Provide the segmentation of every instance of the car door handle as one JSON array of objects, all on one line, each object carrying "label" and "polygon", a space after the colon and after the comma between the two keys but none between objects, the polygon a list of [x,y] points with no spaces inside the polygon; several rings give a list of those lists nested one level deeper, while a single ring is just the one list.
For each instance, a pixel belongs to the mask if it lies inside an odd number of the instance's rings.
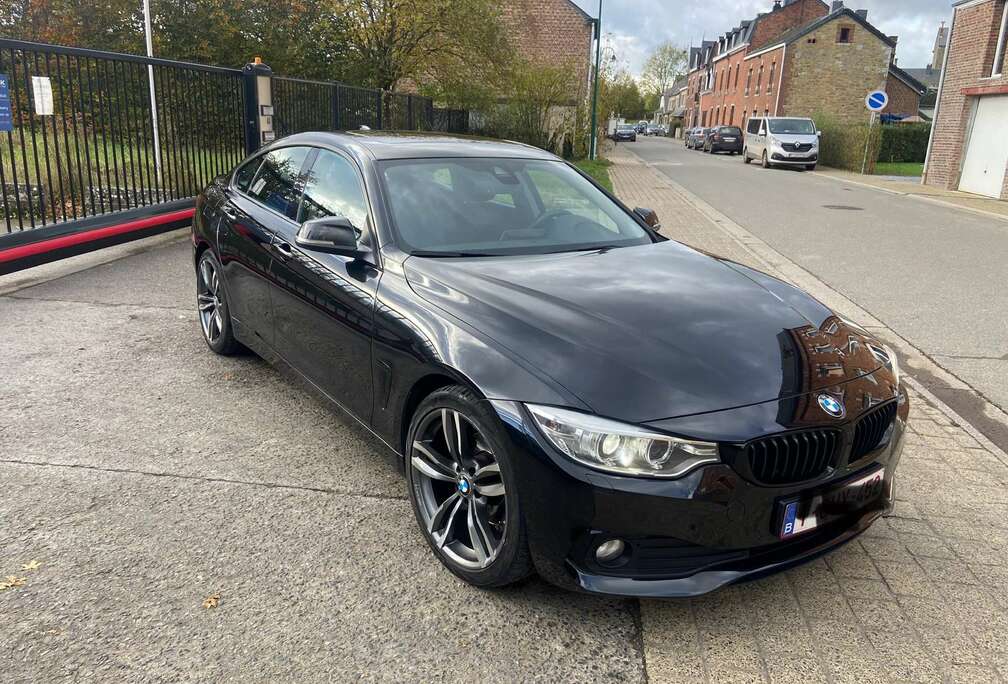
[{"label": "car door handle", "polygon": [[278,241],[274,243],[275,250],[284,258],[291,256],[293,254],[293,250],[290,244],[286,242]]},{"label": "car door handle", "polygon": [[227,219],[231,221],[237,220],[237,215],[235,212],[231,211],[226,207],[223,207],[221,210],[222,215]]}]

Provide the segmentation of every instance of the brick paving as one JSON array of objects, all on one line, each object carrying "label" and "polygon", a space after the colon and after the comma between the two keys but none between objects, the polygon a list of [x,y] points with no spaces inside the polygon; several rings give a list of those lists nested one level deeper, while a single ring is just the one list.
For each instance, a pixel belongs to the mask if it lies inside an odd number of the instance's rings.
[{"label": "brick paving", "polygon": [[[687,601],[641,601],[641,615],[647,675],[654,682],[1008,682],[1008,468],[1006,464],[920,396],[911,392],[912,407],[907,441],[897,477],[897,506],[892,516],[879,521],[859,539],[820,560],[758,582],[735,586],[703,598]],[[661,219],[664,234],[699,249],[753,265],[760,265],[742,246],[674,192],[664,178],[621,146],[610,153],[615,191],[628,205],[653,207]]]}]

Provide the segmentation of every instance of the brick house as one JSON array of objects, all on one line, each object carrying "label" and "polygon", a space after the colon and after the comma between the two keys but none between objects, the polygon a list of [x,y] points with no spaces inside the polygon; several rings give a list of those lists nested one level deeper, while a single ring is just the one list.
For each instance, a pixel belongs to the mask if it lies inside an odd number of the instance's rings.
[{"label": "brick house", "polygon": [[891,72],[896,41],[871,25],[864,10],[851,11],[838,2],[828,5],[820,0],[785,0],[775,2],[771,11],[739,25],[715,41],[707,41],[690,52],[689,94],[692,109],[687,112],[686,126],[743,125],[752,115],[809,116],[823,111],[845,121],[867,121],[870,116],[864,105],[864,96],[873,89],[888,87],[890,81],[898,81]]},{"label": "brick house", "polygon": [[927,86],[902,69],[894,64],[890,66],[886,90],[889,97],[889,103],[883,113],[895,115],[907,118],[917,116],[920,109],[922,96],[927,92]]},{"label": "brick house", "polygon": [[1004,0],[960,0],[954,4],[954,12],[940,85],[931,139],[929,145],[923,183],[950,189],[956,189],[1008,200],[1008,3]]},{"label": "brick house", "polygon": [[504,0],[501,4],[502,17],[511,43],[521,56],[533,61],[559,67],[571,67],[575,71],[579,97],[589,93],[592,69],[591,54],[596,20],[582,10],[570,0]]}]

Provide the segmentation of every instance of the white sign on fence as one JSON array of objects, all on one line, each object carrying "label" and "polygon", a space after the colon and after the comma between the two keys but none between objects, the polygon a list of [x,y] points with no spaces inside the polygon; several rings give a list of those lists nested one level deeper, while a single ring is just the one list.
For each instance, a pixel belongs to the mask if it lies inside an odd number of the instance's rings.
[{"label": "white sign on fence", "polygon": [[54,115],[53,93],[50,77],[32,76],[32,90],[34,99],[35,113],[38,115]]}]

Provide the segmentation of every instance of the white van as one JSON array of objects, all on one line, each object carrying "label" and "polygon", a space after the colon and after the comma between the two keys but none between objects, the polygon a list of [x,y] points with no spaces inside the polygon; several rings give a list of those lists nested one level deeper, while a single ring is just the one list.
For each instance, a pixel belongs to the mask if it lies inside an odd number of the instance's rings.
[{"label": "white van", "polygon": [[754,159],[760,160],[764,168],[780,165],[801,166],[808,170],[815,170],[818,161],[820,132],[816,128],[815,124],[810,118],[790,117],[753,117],[747,122],[743,152],[743,160],[747,165]]}]

